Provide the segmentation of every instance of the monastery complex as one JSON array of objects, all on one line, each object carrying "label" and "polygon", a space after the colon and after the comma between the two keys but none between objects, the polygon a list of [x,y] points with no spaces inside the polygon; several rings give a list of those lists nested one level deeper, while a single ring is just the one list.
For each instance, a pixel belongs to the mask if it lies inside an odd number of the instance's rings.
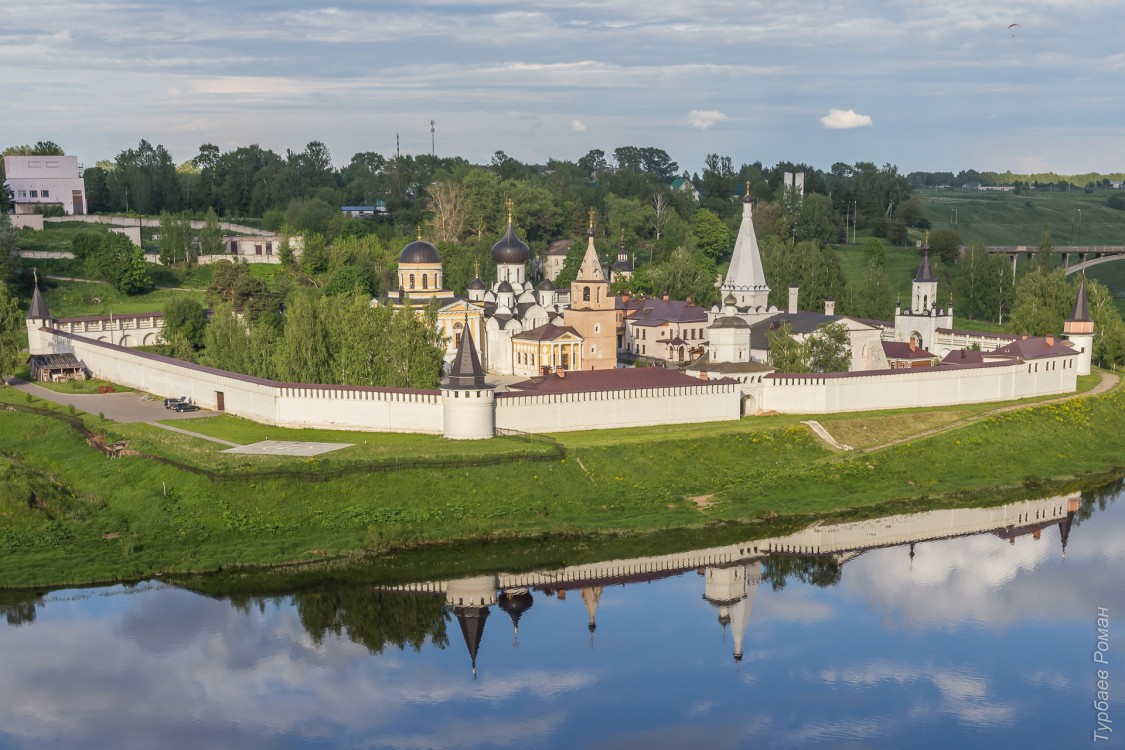
[{"label": "monastery complex", "polygon": [[[799,310],[800,289],[791,288],[785,311],[768,304],[769,293],[754,227],[752,204],[746,195],[731,264],[720,288],[720,304],[707,311],[689,302],[612,295],[610,281],[633,272],[624,248],[606,271],[598,257],[592,214],[583,261],[569,289],[557,289],[549,275],[535,287],[528,275],[530,249],[514,232],[510,203],[507,231],[491,249],[497,278],[489,287],[477,275],[462,296],[445,289],[441,256],[434,245],[419,238],[403,248],[398,260],[398,290],[371,303],[437,311],[437,323],[446,341],[446,372],[440,389],[426,390],[276,382],[194,364],[135,349],[160,342],[161,313],[55,318],[36,287],[27,317],[29,353],[72,373],[74,369],[163,397],[187,396],[201,406],[277,426],[437,434],[454,439],[482,439],[507,431],[534,433],[731,420],[763,412],[822,413],[1001,401],[1075,391],[1077,376],[1090,373],[1093,336],[1083,281],[1062,336],[1026,337],[954,329],[952,303],[940,308],[928,251],[924,251],[907,308],[897,309],[893,322],[836,315],[832,300],[820,311]],[[841,324],[849,334],[850,366],[846,372],[783,374],[770,365],[769,333],[788,323],[797,341],[814,337],[825,324]]]}]

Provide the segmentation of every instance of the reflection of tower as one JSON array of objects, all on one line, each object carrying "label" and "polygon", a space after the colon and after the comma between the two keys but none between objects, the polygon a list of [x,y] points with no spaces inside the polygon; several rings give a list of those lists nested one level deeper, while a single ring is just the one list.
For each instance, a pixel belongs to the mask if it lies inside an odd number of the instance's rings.
[{"label": "reflection of tower", "polygon": [[590,642],[591,648],[594,644],[594,633],[596,629],[596,614],[603,590],[602,586],[586,588],[581,589],[580,594],[585,604],[588,614],[588,629],[590,633]]},{"label": "reflection of tower", "polygon": [[489,613],[489,607],[497,603],[497,579],[491,576],[481,577],[454,581],[449,584],[446,591],[446,604],[454,608],[454,614],[457,618],[471,659],[473,677],[476,678],[476,660],[483,634],[484,626]]},{"label": "reflection of tower", "polygon": [[718,621],[724,630],[730,624],[734,641],[734,659],[741,662],[743,639],[754,597],[761,579],[761,565],[759,561],[752,564],[721,568],[707,568],[706,573],[705,592],[702,598],[719,609]]},{"label": "reflection of tower", "polygon": [[1074,498],[1069,501],[1067,514],[1064,519],[1059,521],[1058,526],[1060,533],[1060,537],[1062,552],[1062,558],[1065,559],[1067,543],[1074,518],[1082,502],[1078,498]]},{"label": "reflection of tower", "polygon": [[533,604],[532,594],[525,588],[516,588],[501,592],[499,599],[499,607],[508,613],[513,623],[513,647],[518,647],[518,633],[519,621],[522,616]]}]

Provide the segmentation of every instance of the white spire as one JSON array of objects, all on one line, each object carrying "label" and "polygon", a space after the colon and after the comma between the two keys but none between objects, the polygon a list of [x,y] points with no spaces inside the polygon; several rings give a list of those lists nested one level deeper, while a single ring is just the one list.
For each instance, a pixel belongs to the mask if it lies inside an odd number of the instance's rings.
[{"label": "white spire", "polygon": [[733,293],[737,299],[739,306],[765,307],[768,302],[769,289],[766,280],[752,218],[752,206],[747,193],[743,203],[743,213],[730,265],[725,279],[720,289],[720,296],[724,297],[729,293]]}]

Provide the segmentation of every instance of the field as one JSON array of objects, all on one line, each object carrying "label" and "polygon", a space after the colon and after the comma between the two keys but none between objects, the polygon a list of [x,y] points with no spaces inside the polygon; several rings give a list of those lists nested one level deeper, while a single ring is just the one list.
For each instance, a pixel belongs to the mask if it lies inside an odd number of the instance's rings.
[{"label": "field", "polygon": [[[488,542],[554,549],[625,546],[635,550],[648,536],[685,532],[698,542],[762,527],[763,517],[797,525],[822,517],[998,501],[1016,494],[1045,494],[1122,468],[1120,436],[1125,426],[1125,392],[1116,391],[994,415],[938,435],[868,453],[831,451],[792,416],[743,419],[739,422],[556,435],[566,457],[549,444],[500,439],[464,445],[434,437],[278,430],[224,416],[179,425],[238,440],[310,438],[355,443],[354,447],[316,459],[220,455],[223,446],[145,425],[115,425],[91,415],[78,415],[88,429],[151,455],[108,459],[88,447],[62,408],[43,414],[7,411],[0,435],[0,587],[82,583],[324,560],[365,561],[369,555],[402,554],[412,549],[450,550],[450,546]],[[983,413],[990,406],[834,415],[821,420],[830,431],[858,447],[872,446]],[[0,400],[25,409],[46,407],[16,391],[0,389]],[[393,466],[400,459],[429,465]]]}]

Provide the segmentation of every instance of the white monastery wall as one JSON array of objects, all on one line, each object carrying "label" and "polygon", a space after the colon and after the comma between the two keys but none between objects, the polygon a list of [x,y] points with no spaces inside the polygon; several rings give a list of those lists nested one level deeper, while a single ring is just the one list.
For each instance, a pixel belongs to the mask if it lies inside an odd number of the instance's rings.
[{"label": "white monastery wall", "polygon": [[181,362],[167,357],[140,352],[70,334],[50,331],[50,351],[73,353],[95,376],[163,397],[187,397],[203,408],[218,410],[220,394],[225,412],[264,423],[284,427],[441,434],[443,423],[439,391],[358,387],[284,384]]},{"label": "white monastery wall", "polygon": [[830,376],[773,374],[765,377],[759,387],[745,388],[746,392],[756,399],[758,410],[788,413],[826,413],[901,408],[938,406],[1019,399],[1029,397],[1073,392],[1076,388],[1077,354],[1010,364],[1002,363],[973,367],[933,367],[871,373],[851,373]]},{"label": "white monastery wall", "polygon": [[517,395],[513,393],[496,394],[496,427],[533,433],[554,432],[700,422],[735,420],[740,419],[738,394],[739,386],[734,382],[697,387],[684,387],[537,395]]}]

